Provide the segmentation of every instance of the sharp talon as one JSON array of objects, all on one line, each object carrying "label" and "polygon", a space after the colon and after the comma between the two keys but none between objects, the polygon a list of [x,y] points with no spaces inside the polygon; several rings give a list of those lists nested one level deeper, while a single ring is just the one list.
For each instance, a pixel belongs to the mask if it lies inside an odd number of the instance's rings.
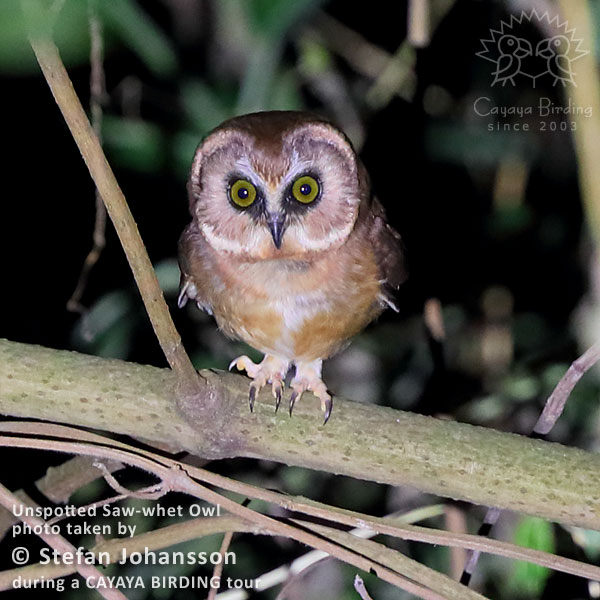
[{"label": "sharp talon", "polygon": [[253,412],[254,404],[256,396],[256,389],[255,387],[251,385],[250,387],[249,394],[249,400],[250,412]]},{"label": "sharp talon", "polygon": [[272,356],[266,355],[261,363],[255,364],[247,355],[242,355],[233,360],[229,365],[229,370],[236,368],[240,371],[245,371],[252,381],[250,385],[249,394],[249,403],[250,411],[253,412],[256,398],[259,391],[268,383],[272,383],[272,393],[276,400],[276,410],[279,406],[283,390],[283,386],[282,379],[288,367],[289,363]]},{"label": "sharp talon", "polygon": [[188,298],[185,287],[183,288],[180,293],[178,297],[177,304],[178,308],[182,308],[187,304]]},{"label": "sharp talon", "polygon": [[325,415],[323,425],[326,425],[331,415],[333,406],[333,398],[330,398],[324,401],[325,411]]},{"label": "sharp talon", "polygon": [[296,390],[295,389],[292,393],[290,400],[289,407],[289,412],[290,418],[292,415],[294,406],[297,400],[301,394]]},{"label": "sharp talon", "polygon": [[282,390],[279,386],[275,388],[275,397],[276,401],[275,408],[275,412],[277,412],[279,408],[281,402],[282,396]]}]

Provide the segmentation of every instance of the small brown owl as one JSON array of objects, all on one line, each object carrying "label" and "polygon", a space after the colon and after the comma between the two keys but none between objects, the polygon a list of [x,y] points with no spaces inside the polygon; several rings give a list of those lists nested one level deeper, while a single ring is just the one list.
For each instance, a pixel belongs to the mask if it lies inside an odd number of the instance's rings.
[{"label": "small brown owl", "polygon": [[266,355],[258,365],[243,355],[230,364],[251,376],[249,396],[251,411],[257,391],[270,382],[278,409],[286,375],[292,364],[296,369],[291,384],[290,415],[296,402],[307,389],[318,397],[327,422],[332,410],[332,398],[321,378],[322,361],[344,348],[348,341],[387,307],[397,310],[393,295],[406,277],[399,234],[387,224],[384,209],[371,194],[367,173],[344,134],[326,121],[308,113],[279,111],[250,114],[228,120],[208,135],[196,151],[188,184],[191,221],[180,238],[181,289],[178,303],[181,308],[190,298],[215,318],[220,329],[231,338],[240,339]]}]

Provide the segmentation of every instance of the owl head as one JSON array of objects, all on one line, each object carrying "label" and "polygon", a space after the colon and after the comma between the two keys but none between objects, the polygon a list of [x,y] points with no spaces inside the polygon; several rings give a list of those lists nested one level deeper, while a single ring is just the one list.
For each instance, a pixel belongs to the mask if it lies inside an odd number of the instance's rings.
[{"label": "owl head", "polygon": [[208,135],[197,149],[192,166],[189,183],[190,211],[204,237],[214,250],[232,254],[244,260],[298,259],[341,246],[349,236],[356,222],[361,201],[368,192],[368,181],[351,145],[342,132],[327,122],[307,113],[282,111],[256,113],[234,118],[224,123]]}]

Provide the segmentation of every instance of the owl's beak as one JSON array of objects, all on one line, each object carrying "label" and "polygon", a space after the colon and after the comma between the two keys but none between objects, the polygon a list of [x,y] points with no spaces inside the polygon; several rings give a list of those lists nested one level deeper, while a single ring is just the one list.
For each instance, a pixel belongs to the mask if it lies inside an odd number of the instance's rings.
[{"label": "owl's beak", "polygon": [[285,214],[281,213],[269,213],[266,221],[271,234],[275,245],[277,249],[281,249],[282,240],[284,232],[287,226]]}]

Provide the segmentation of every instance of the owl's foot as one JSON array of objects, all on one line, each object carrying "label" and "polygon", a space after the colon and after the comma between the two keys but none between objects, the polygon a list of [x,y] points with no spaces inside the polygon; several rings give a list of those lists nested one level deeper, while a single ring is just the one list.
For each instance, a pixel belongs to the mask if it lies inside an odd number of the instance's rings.
[{"label": "owl's foot", "polygon": [[276,402],[275,410],[277,411],[281,401],[283,390],[285,377],[289,368],[289,362],[279,358],[269,355],[265,355],[264,359],[258,364],[254,363],[248,356],[244,355],[233,360],[229,366],[230,371],[234,366],[241,371],[245,370],[253,380],[250,385],[249,394],[249,403],[251,412],[253,411],[256,395],[267,383],[271,383],[272,387],[272,392]]},{"label": "owl's foot", "polygon": [[312,391],[315,396],[321,400],[321,409],[325,414],[323,424],[326,424],[331,415],[333,404],[332,396],[328,393],[327,388],[321,378],[322,360],[317,360],[310,362],[300,362],[296,363],[296,373],[290,385],[293,390],[290,400],[289,411],[291,417],[295,403],[299,400],[305,391]]}]

